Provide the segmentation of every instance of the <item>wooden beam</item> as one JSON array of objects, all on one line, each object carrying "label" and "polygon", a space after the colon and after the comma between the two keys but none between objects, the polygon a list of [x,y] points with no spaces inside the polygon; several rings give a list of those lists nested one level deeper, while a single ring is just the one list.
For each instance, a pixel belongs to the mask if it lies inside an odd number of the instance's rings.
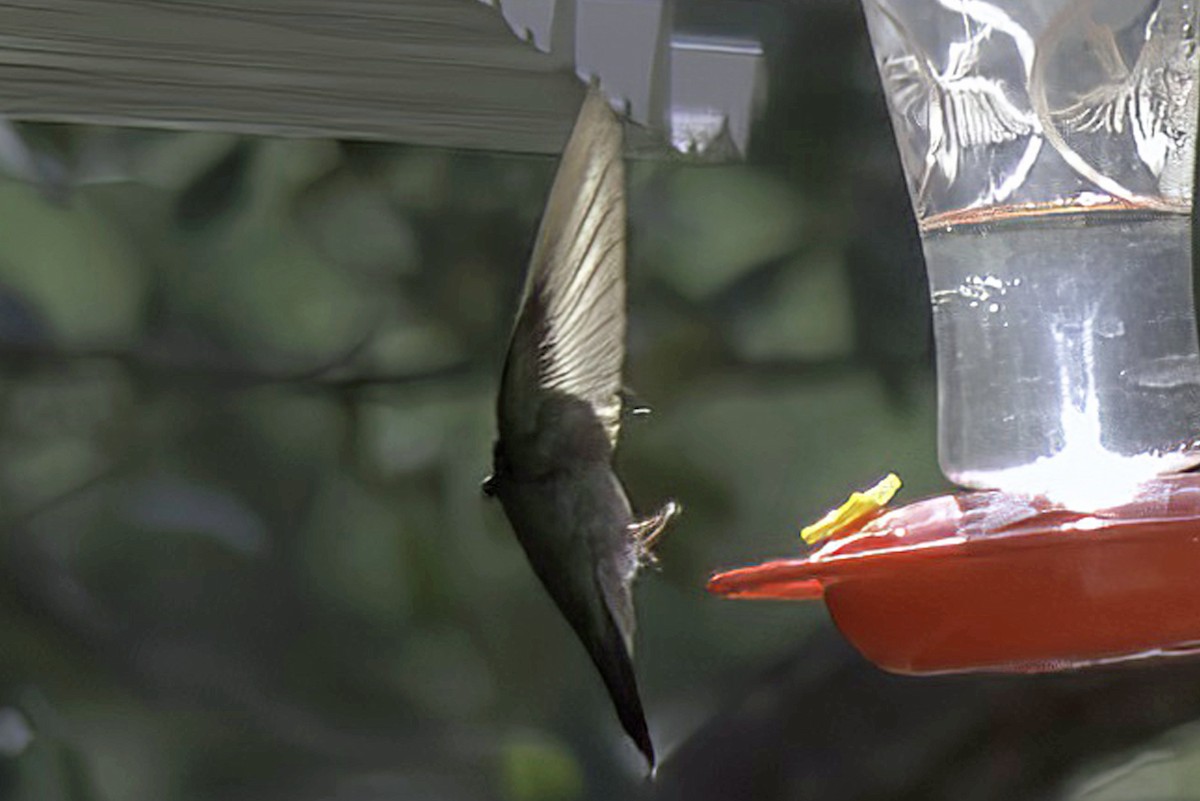
[{"label": "wooden beam", "polygon": [[[496,7],[471,0],[0,0],[0,115],[10,119],[390,141],[459,148],[536,153],[560,153],[583,95],[583,86],[570,62],[539,50],[513,33]],[[636,153],[665,151],[667,135],[630,124],[630,150]]]}]

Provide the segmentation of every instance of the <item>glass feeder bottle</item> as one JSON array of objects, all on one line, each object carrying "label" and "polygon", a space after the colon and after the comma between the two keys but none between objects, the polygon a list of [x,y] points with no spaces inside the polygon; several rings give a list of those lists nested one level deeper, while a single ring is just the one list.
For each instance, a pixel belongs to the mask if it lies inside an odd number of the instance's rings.
[{"label": "glass feeder bottle", "polygon": [[1125,487],[1200,463],[1200,362],[1193,297],[1190,239],[1197,104],[1196,3],[1188,0],[863,0],[870,34],[922,239],[932,297],[937,354],[940,464],[949,479],[966,487],[1052,495],[1076,507],[1102,504]]}]

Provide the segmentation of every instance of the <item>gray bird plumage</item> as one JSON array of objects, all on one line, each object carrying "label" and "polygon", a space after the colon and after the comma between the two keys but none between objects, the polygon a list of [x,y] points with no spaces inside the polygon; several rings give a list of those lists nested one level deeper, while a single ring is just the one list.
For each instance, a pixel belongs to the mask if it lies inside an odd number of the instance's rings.
[{"label": "gray bird plumage", "polygon": [[581,639],[604,680],[624,728],[653,766],[654,756],[631,661],[635,623],[631,584],[651,545],[678,508],[671,502],[648,520],[636,520],[625,491],[611,466],[622,417],[622,372],[625,350],[625,199],[621,125],[599,91],[591,89],[586,98],[559,167],[536,240],[502,376],[497,406],[498,428],[493,474],[484,485],[485,492],[498,497],[536,574]]}]

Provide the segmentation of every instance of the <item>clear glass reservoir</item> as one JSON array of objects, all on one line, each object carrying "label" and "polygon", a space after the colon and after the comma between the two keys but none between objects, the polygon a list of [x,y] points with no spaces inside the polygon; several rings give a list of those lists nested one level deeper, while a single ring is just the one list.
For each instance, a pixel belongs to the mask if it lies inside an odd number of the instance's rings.
[{"label": "clear glass reservoir", "polygon": [[922,238],[932,292],[939,386],[939,455],[948,478],[969,487],[1055,494],[1076,506],[1102,502],[1148,478],[1200,463],[1200,364],[1192,286],[1191,219],[1197,104],[1197,4],[1191,0],[863,0],[878,65]]}]

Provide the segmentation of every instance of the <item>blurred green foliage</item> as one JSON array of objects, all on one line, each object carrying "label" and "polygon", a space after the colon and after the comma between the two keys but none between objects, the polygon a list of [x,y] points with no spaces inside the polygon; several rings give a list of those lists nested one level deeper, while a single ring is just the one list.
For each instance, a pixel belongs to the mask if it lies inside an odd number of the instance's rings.
[{"label": "blurred green foliage", "polygon": [[[0,241],[0,287],[20,329],[4,343],[2,493],[7,571],[0,621],[7,647],[0,661],[0,698],[32,687],[62,721],[14,761],[17,798],[359,797],[339,788],[386,771],[399,788],[419,776],[445,798],[497,797],[519,801],[610,797],[639,787],[635,765],[585,657],[534,580],[501,515],[477,490],[489,466],[493,394],[529,241],[553,170],[552,161],[289,141],[85,129],[66,132],[73,151],[123,153],[94,179],[82,172],[61,206],[15,181],[0,185],[0,214],[14,226]],[[620,458],[634,496],[648,506],[668,494],[683,499],[689,512],[662,549],[662,569],[641,582],[641,669],[662,738],[677,740],[701,720],[715,684],[782,648],[815,620],[809,608],[741,609],[703,596],[706,572],[720,565],[796,548],[795,526],[884,469],[900,468],[917,492],[939,486],[932,460],[932,412],[923,365],[913,367],[917,406],[899,410],[855,350],[851,286],[836,242],[810,240],[804,193],[760,168],[638,164],[631,274],[631,382],[657,413],[630,426]]]},{"label": "blurred green foliage", "polygon": [[[554,168],[552,160],[414,150],[409,148],[80,128],[56,132],[73,183],[61,203],[16,180],[1,183],[0,291],[5,306],[0,499],[7,523],[0,628],[9,647],[0,661],[0,698],[34,690],[60,721],[52,760],[47,737],[16,759],[15,784],[26,797],[152,799],[277,794],[276,776],[333,788],[385,768],[401,784],[417,773],[453,798],[604,798],[639,787],[635,765],[585,657],[534,580],[500,513],[477,490],[489,466],[493,395],[526,254]],[[885,468],[904,471],[917,493],[939,486],[932,460],[932,413],[923,363],[909,364],[917,405],[898,409],[854,342],[855,301],[839,243],[810,233],[811,209],[827,202],[758,167],[638,163],[632,181],[630,382],[657,414],[630,426],[620,458],[634,496],[647,506],[670,494],[690,511],[662,548],[663,568],[642,583],[641,671],[667,743],[701,721],[715,683],[776,652],[816,619],[808,608],[748,609],[717,603],[700,589],[709,569],[795,547],[795,526]]]}]

